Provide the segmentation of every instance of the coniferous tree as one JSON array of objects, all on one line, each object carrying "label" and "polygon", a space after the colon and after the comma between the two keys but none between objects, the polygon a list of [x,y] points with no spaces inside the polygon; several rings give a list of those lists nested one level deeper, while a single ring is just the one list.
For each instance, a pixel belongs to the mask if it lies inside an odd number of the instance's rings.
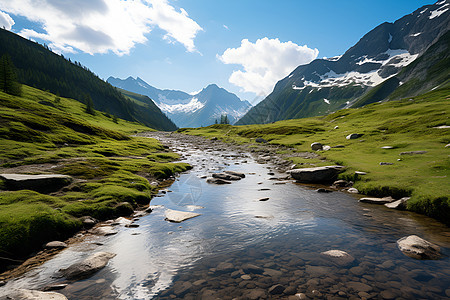
[{"label": "coniferous tree", "polygon": [[17,81],[17,77],[14,65],[13,64],[9,55],[5,54],[0,59],[0,90],[8,94],[19,96],[21,95],[21,85]]},{"label": "coniferous tree", "polygon": [[86,107],[85,112],[92,115],[95,115],[94,106],[93,108],[93,103],[92,99],[89,94],[86,94],[84,98],[84,102],[86,105]]}]

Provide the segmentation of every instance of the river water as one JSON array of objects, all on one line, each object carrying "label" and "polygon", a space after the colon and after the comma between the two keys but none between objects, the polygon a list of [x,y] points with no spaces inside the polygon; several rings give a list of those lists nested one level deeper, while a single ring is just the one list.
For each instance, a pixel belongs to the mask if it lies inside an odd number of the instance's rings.
[{"label": "river water", "polygon": [[[426,217],[407,212],[401,212],[374,205],[358,203],[356,197],[342,192],[318,193],[312,188],[289,181],[276,179],[287,175],[275,173],[270,165],[259,164],[246,153],[236,153],[218,144],[200,147],[190,143],[190,139],[181,140],[162,134],[161,139],[183,155],[183,160],[195,166],[189,173],[182,174],[168,190],[152,200],[153,212],[135,221],[137,228],[118,227],[118,234],[110,236],[89,236],[82,242],[73,245],[42,265],[0,288],[0,296],[15,288],[42,289],[46,286],[66,281],[55,276],[56,271],[99,251],[107,251],[117,254],[106,267],[88,279],[72,282],[59,292],[72,299],[286,299],[296,293],[302,293],[309,299],[450,299],[450,230],[440,223]],[[397,249],[396,240],[412,233],[441,246],[444,257],[439,260],[415,260],[404,255]],[[245,173],[246,177],[229,185],[209,185],[203,177],[224,170],[233,170]],[[332,249],[344,250],[356,259],[349,265],[339,267],[319,254]],[[165,221],[164,213],[167,208],[200,213],[198,217],[179,223]]]}]

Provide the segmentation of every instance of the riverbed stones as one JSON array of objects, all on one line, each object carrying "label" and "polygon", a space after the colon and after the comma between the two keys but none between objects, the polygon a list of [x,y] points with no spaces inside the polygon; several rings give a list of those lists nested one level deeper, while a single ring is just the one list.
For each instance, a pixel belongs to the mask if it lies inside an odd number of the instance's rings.
[{"label": "riverbed stones", "polygon": [[50,300],[67,300],[67,298],[63,295],[59,293],[53,292],[44,292],[33,290],[22,289],[18,289],[13,291],[9,294],[4,297],[0,297],[0,299],[5,300],[13,299],[16,300]]},{"label": "riverbed stones", "polygon": [[93,254],[81,262],[75,263],[68,267],[64,269],[60,269],[60,271],[64,277],[71,280],[75,280],[79,279],[86,278],[92,275],[96,272],[105,267],[109,261],[111,259],[117,255],[109,252],[98,252]]},{"label": "riverbed stones", "polygon": [[109,226],[103,226],[97,227],[91,230],[90,232],[97,235],[108,236],[113,235],[118,233],[118,232],[113,226]]},{"label": "riverbed stones", "polygon": [[0,178],[4,180],[6,188],[12,190],[21,190],[25,189],[30,190],[46,193],[54,192],[65,186],[70,184],[74,179],[70,176],[66,175],[54,174],[26,175],[27,174],[0,174]]},{"label": "riverbed stones", "polygon": [[422,260],[426,259],[435,260],[441,258],[440,247],[437,245],[427,241],[423,239],[416,235],[410,235],[402,238],[397,241],[397,245],[400,251],[407,256],[413,258]]},{"label": "riverbed stones", "polygon": [[283,293],[285,289],[286,288],[279,284],[276,284],[269,288],[268,292],[270,293],[268,294],[275,295],[281,294]]},{"label": "riverbed stones", "polygon": [[346,284],[346,286],[358,292],[368,292],[372,290],[373,288],[370,286],[364,283],[360,282],[351,281]]},{"label": "riverbed stones", "polygon": [[212,176],[214,178],[216,178],[229,181],[234,181],[241,180],[242,178],[242,177],[225,173],[213,173]]},{"label": "riverbed stones", "polygon": [[85,227],[92,227],[99,222],[98,221],[98,220],[90,216],[84,216],[80,218],[80,219]]},{"label": "riverbed stones", "polygon": [[48,242],[45,246],[46,249],[63,249],[68,247],[69,246],[65,243],[60,241],[51,241],[53,242]]},{"label": "riverbed stones", "polygon": [[214,184],[222,185],[223,184],[231,184],[231,182],[223,179],[217,178],[208,178],[206,181],[207,183]]},{"label": "riverbed stones", "polygon": [[311,148],[314,152],[315,151],[323,150],[323,146],[322,144],[318,142],[315,142],[311,144]]},{"label": "riverbed stones", "polygon": [[237,176],[241,178],[245,178],[246,177],[244,173],[235,171],[224,171],[224,173],[229,174],[235,176]]},{"label": "riverbed stones", "polygon": [[172,222],[179,223],[184,221],[201,215],[202,214],[197,213],[180,211],[169,209],[167,209],[165,213],[165,220]]},{"label": "riverbed stones", "polygon": [[305,168],[291,170],[287,172],[296,180],[300,182],[309,183],[316,183],[333,182],[336,178],[338,174],[342,171],[343,167],[341,166],[325,166],[321,167]]},{"label": "riverbed stones", "polygon": [[354,257],[347,253],[347,252],[340,250],[327,250],[329,251],[322,252],[321,255],[325,258],[340,266],[343,266],[351,264],[354,260]]}]

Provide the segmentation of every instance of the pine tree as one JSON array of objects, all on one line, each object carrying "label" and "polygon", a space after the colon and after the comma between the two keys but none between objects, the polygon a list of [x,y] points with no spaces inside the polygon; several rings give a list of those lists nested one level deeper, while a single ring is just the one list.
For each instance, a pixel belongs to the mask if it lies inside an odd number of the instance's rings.
[{"label": "pine tree", "polygon": [[84,102],[86,105],[86,107],[85,112],[92,115],[95,115],[94,107],[93,106],[93,102],[91,96],[88,94],[86,94],[84,98]]},{"label": "pine tree", "polygon": [[19,96],[21,95],[21,85],[17,81],[17,75],[13,64],[9,55],[5,54],[0,59],[0,90],[8,94]]}]

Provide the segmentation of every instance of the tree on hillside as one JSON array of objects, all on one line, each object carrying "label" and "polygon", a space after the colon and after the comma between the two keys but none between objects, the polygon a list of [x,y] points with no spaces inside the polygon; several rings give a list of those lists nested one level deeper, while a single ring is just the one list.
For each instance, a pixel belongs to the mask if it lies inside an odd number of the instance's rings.
[{"label": "tree on hillside", "polygon": [[92,99],[90,95],[89,94],[85,94],[84,98],[84,102],[86,105],[85,112],[92,115],[95,115],[95,113]]},{"label": "tree on hillside", "polygon": [[0,59],[0,90],[8,94],[19,96],[21,95],[21,85],[17,81],[17,77],[14,65],[13,64],[9,55],[5,53]]},{"label": "tree on hillside", "polygon": [[229,124],[229,121],[227,115],[221,115],[220,122],[220,124]]}]

